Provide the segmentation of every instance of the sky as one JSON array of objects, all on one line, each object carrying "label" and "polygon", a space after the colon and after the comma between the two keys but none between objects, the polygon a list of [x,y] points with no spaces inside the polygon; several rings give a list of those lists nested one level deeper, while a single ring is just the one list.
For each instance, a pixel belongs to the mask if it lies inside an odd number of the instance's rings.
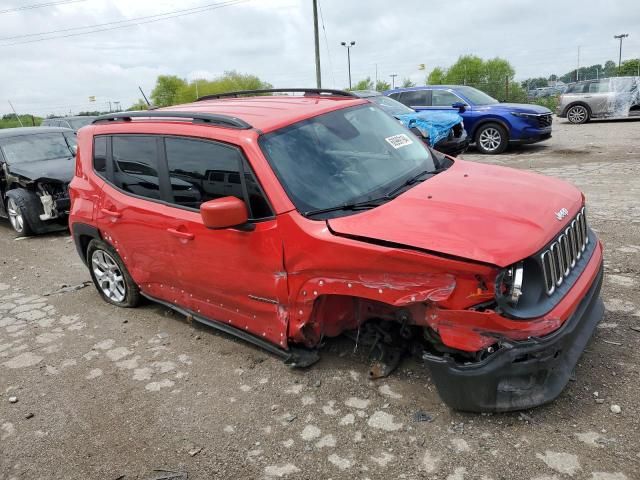
[{"label": "sky", "polygon": [[[140,99],[138,85],[149,95],[159,74],[174,74],[186,79],[211,78],[231,70],[254,74],[277,87],[315,87],[312,0],[1,0],[0,5],[0,114],[11,112],[10,100],[19,113],[63,115],[84,110],[105,110],[119,102],[123,109]],[[423,85],[427,73],[436,66],[449,67],[463,54],[474,54],[486,58],[501,57],[509,60],[516,70],[516,79],[566,73],[578,65],[578,47],[582,66],[618,59],[618,43],[613,34],[629,33],[623,44],[623,59],[640,57],[640,0],[406,0],[393,2],[378,0],[318,0],[321,9],[320,42],[323,88],[343,88],[348,86],[347,54],[340,42],[357,42],[351,50],[351,69],[353,81],[376,76],[389,82],[391,73]],[[418,64],[425,64],[426,70],[420,72]]]}]

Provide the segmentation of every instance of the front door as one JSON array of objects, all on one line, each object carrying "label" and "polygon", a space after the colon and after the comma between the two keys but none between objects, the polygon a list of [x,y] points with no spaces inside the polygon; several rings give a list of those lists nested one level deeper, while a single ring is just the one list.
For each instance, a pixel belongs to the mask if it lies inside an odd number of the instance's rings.
[{"label": "front door", "polygon": [[[180,137],[165,137],[164,142],[172,196],[172,235],[170,248],[176,259],[176,271],[192,311],[197,315],[230,325],[286,348],[287,311],[285,307],[287,299],[287,281],[283,263],[283,247],[277,222],[256,179],[239,149],[223,143]],[[231,228],[211,230],[204,226],[198,209],[201,203],[226,196],[236,196],[246,202],[254,228]]]},{"label": "front door", "polygon": [[98,138],[105,138],[106,162],[94,162],[94,169],[106,180],[96,214],[96,222],[103,236],[119,253],[133,279],[145,293],[159,299],[179,304],[184,302],[180,291],[173,258],[169,250],[170,233],[166,230],[172,225],[172,208],[161,202],[168,188],[163,181],[163,164],[159,157],[163,140],[161,136],[127,135],[116,135],[104,137],[97,137],[94,158],[99,152]]}]

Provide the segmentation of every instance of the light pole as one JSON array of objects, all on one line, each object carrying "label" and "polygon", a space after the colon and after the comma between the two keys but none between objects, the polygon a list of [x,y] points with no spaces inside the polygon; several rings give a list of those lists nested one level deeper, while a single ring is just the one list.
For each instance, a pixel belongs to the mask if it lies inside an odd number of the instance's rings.
[{"label": "light pole", "polygon": [[356,42],[355,41],[351,41],[349,42],[341,42],[341,45],[347,48],[348,66],[349,85],[349,89],[353,88],[352,87],[351,75],[350,60],[350,48],[354,46]]},{"label": "light pole", "polygon": [[399,76],[398,75],[394,73],[395,74],[391,74],[390,76],[392,79],[392,89],[395,89],[395,77]]},{"label": "light pole", "polygon": [[614,35],[614,39],[618,39],[619,41],[619,57],[618,72],[618,76],[620,75],[621,63],[621,59],[622,43],[623,39],[628,37],[630,35],[626,34],[622,34],[618,35]]}]

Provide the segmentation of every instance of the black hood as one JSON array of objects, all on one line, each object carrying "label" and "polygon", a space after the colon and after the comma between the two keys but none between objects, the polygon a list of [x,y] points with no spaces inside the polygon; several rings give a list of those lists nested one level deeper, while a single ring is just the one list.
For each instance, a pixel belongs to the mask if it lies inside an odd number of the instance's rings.
[{"label": "black hood", "polygon": [[73,156],[54,159],[13,164],[8,165],[9,172],[14,175],[23,177],[29,180],[43,180],[47,179],[57,181],[64,183],[69,183],[73,177],[75,166],[75,160]]}]

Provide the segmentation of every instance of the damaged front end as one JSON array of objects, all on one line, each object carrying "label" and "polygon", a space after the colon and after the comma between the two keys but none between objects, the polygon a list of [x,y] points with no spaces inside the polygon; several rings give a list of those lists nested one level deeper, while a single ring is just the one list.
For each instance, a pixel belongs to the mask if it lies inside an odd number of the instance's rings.
[{"label": "damaged front end", "polygon": [[42,213],[39,214],[39,219],[44,222],[52,220],[66,219],[69,213],[70,205],[70,201],[68,189],[68,184],[58,181],[50,179],[39,179],[35,181],[35,192],[38,197],[42,207]]}]

